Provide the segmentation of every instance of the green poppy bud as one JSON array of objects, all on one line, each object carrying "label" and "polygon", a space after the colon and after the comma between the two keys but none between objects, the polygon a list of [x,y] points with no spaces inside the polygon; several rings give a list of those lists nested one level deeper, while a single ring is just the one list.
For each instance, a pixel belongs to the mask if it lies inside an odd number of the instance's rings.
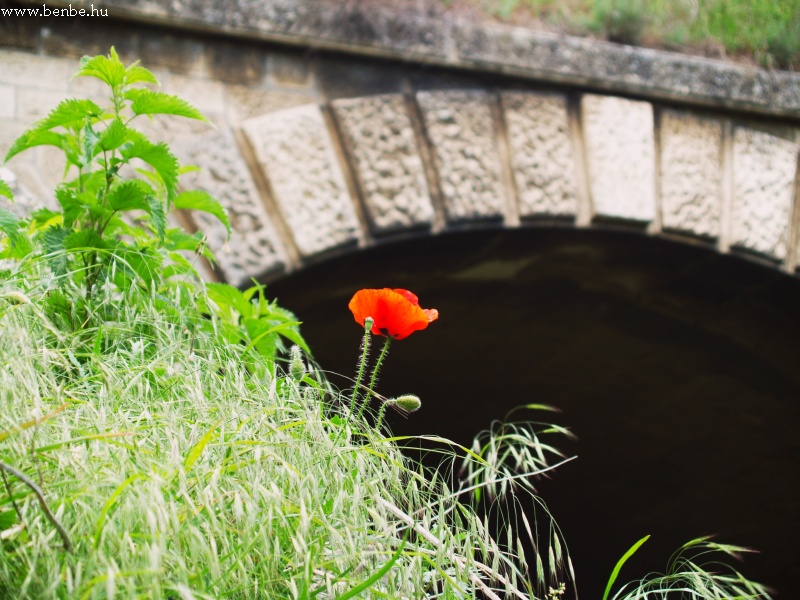
[{"label": "green poppy bud", "polygon": [[388,400],[387,402],[392,404],[404,411],[409,413],[414,412],[421,407],[421,401],[418,396],[411,394],[407,394]]},{"label": "green poppy bud", "polygon": [[298,345],[293,345],[290,350],[290,366],[289,371],[292,378],[296,381],[302,380],[306,373],[306,368],[302,358],[301,350]]}]

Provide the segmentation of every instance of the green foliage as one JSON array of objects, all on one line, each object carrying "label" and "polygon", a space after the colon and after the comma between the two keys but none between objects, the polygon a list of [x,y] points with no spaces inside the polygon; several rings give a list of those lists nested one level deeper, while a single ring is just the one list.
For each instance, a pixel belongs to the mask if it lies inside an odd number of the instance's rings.
[{"label": "green foliage", "polygon": [[[0,282],[0,459],[39,483],[53,512],[72,542],[73,552],[65,552],[32,492],[19,480],[9,476],[9,494],[0,482],[0,598],[46,598],[143,597],[164,600],[178,598],[470,598],[487,591],[486,597],[531,598],[526,569],[491,537],[479,515],[433,473],[420,468],[365,420],[345,419],[334,409],[348,400],[323,401],[328,391],[318,372],[285,374],[240,342],[228,343],[208,326],[276,312],[257,289],[244,292],[217,284],[208,290],[209,317],[163,309],[164,305],[180,305],[181,288],[171,288],[150,303],[139,302],[136,288],[123,292],[99,285],[89,306],[81,289],[67,273],[64,286],[54,281],[45,257],[34,257],[15,275]],[[58,319],[78,319],[86,326],[63,328]],[[101,323],[86,313],[105,312]]]},{"label": "green foliage", "polygon": [[[514,18],[516,13],[525,13],[569,33],[581,35],[592,33],[620,43],[678,47],[682,49],[707,51],[713,47],[730,54],[750,56],[766,67],[790,69],[800,66],[800,2],[793,0],[776,1],[772,0],[471,0],[469,4],[476,4],[492,15],[504,20]],[[440,0],[445,5],[450,3]]]},{"label": "green foliage", "polygon": [[610,41],[628,44],[637,44],[640,40],[647,22],[647,15],[644,0],[595,0],[593,7],[594,22],[601,27],[602,31]]},{"label": "green foliage", "polygon": [[603,600],[607,600],[615,582],[625,562],[635,554],[638,550],[651,536],[647,535],[639,540],[632,546],[625,553],[617,562],[611,574],[603,595]]},{"label": "green foliage", "polygon": [[[132,286],[146,293],[161,292],[171,286],[195,287],[199,278],[193,264],[178,253],[188,250],[213,258],[205,246],[201,235],[192,236],[178,228],[167,228],[167,215],[178,195],[179,163],[166,144],[152,141],[131,126],[139,116],[170,115],[205,120],[201,113],[182,99],[138,86],[158,83],[152,73],[137,64],[125,67],[112,47],[109,56],[83,57],[77,76],[95,77],[109,85],[111,106],[104,108],[87,99],[67,99],[21,135],[10,147],[5,161],[37,145],[51,145],[61,149],[66,159],[66,181],[55,190],[61,213],[39,213],[26,220],[15,222],[7,212],[0,213],[0,229],[8,236],[0,249],[0,258],[23,258],[29,254],[46,254],[56,277],[69,273],[83,286],[87,296],[91,296],[97,284],[108,281],[123,292]],[[209,212],[221,220],[230,233],[229,222],[220,204],[205,192],[189,191],[181,195],[180,208]]]},{"label": "green foliage", "polygon": [[13,200],[13,192],[10,186],[0,177],[0,196],[4,196],[10,200]]},{"label": "green foliage", "polygon": [[[669,560],[666,572],[662,574],[657,573],[651,574],[637,582],[626,584],[613,596],[611,600],[669,600],[682,598],[756,600],[767,599],[771,597],[768,589],[764,586],[749,580],[726,562],[719,559],[709,560],[709,555],[722,555],[728,558],[738,559],[742,553],[753,552],[747,548],[712,542],[707,536],[689,541],[678,549]],[[643,538],[629,550],[617,566],[635,552],[647,538]],[[607,594],[613,582],[609,582]]]},{"label": "green foliage", "polygon": [[[28,260],[42,255],[62,290],[49,292],[47,310],[54,323],[68,331],[100,325],[108,311],[97,310],[92,299],[99,285],[107,286],[134,301],[149,303],[155,298],[166,298],[168,289],[182,288],[177,303],[163,300],[164,309],[207,317],[192,327],[212,331],[227,343],[241,343],[247,351],[272,360],[287,347],[283,339],[308,351],[294,315],[265,300],[263,285],[242,292],[224,284],[202,285],[195,265],[198,255],[213,263],[214,258],[201,231],[191,234],[178,227],[169,227],[167,216],[172,209],[208,212],[222,223],[230,236],[231,226],[223,205],[204,190],[179,190],[179,176],[192,168],[183,168],[166,143],[151,140],[133,126],[137,118],[168,115],[206,121],[205,117],[185,100],[144,86],[158,84],[151,72],[136,63],[126,67],[112,48],[108,56],[83,57],[76,76],[98,78],[110,87],[110,106],[104,108],[87,99],[67,99],[22,134],[10,147],[5,160],[38,145],[52,145],[62,150],[66,160],[65,181],[54,190],[61,212],[41,209],[22,221],[5,209],[0,209],[0,259]],[[71,285],[83,289],[83,297],[64,302],[64,294]],[[2,183],[0,195],[11,197],[9,185]]]},{"label": "green foliage", "polygon": [[198,305],[201,312],[215,318],[201,323],[208,333],[214,332],[230,343],[245,345],[245,354],[254,349],[260,356],[273,360],[278,352],[286,352],[287,348],[284,339],[310,354],[310,350],[299,332],[300,321],[289,311],[278,306],[276,302],[266,301],[264,285],[257,284],[243,292],[229,284],[209,283],[206,287],[206,295],[201,298]]}]

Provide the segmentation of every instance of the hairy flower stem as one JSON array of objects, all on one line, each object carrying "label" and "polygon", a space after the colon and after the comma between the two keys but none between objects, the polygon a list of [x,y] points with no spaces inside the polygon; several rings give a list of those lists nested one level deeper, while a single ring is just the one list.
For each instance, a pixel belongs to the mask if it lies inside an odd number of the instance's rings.
[{"label": "hairy flower stem", "polygon": [[384,401],[381,405],[378,417],[375,428],[377,432],[381,432],[380,431],[389,401]]},{"label": "hairy flower stem", "polygon": [[[357,376],[350,404],[350,414],[352,415],[354,412],[362,379],[365,371],[368,358],[368,353],[370,341],[370,333],[374,321],[370,316],[364,322],[365,331],[362,343],[362,353],[360,358]],[[367,399],[370,398],[368,394]]]},{"label": "hairy flower stem", "polygon": [[391,341],[391,337],[387,336],[379,357],[373,369],[369,386],[366,396],[358,414],[359,419],[361,417],[368,404],[370,397],[374,392],[374,387],[377,381],[377,377],[379,370],[386,355]]}]

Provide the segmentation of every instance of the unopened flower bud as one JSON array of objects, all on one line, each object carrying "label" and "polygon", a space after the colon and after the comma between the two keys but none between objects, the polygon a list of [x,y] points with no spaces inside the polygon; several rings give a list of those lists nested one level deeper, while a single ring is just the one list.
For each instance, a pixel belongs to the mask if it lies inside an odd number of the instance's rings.
[{"label": "unopened flower bud", "polygon": [[298,345],[293,345],[290,350],[290,369],[289,369],[291,377],[296,381],[302,380],[306,373],[306,368],[302,359],[301,350]]},{"label": "unopened flower bud", "polygon": [[421,407],[421,401],[418,396],[411,394],[406,394],[389,400],[388,402],[409,413],[414,412]]}]

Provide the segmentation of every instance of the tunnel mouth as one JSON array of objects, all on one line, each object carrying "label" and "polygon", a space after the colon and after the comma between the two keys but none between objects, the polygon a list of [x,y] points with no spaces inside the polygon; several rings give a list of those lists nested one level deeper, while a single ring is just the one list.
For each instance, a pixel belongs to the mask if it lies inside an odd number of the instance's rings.
[{"label": "tunnel mouth", "polygon": [[422,409],[406,419],[389,414],[391,429],[398,435],[437,434],[468,446],[475,435],[516,406],[532,402],[553,405],[562,412],[551,419],[575,432],[579,440],[555,442],[564,453],[579,456],[536,485],[561,527],[575,567],[580,595],[599,598],[616,560],[637,540],[650,533],[651,539],[626,566],[621,579],[629,580],[665,568],[669,555],[684,542],[702,535],[718,534],[718,540],[759,549],[738,566],[744,574],[785,594],[800,587],[793,557],[800,529],[796,516],[800,507],[800,440],[795,432],[800,415],[800,281],[782,272],[707,248],[630,232],[552,228],[468,231],[384,244],[327,260],[271,283],[267,292],[303,320],[303,331],[317,360],[335,385],[344,388],[354,373],[361,333],[346,305],[358,288],[401,287],[418,294],[422,307],[439,309],[440,319],[427,328],[393,344],[376,389],[387,396],[413,392],[422,399]]}]

